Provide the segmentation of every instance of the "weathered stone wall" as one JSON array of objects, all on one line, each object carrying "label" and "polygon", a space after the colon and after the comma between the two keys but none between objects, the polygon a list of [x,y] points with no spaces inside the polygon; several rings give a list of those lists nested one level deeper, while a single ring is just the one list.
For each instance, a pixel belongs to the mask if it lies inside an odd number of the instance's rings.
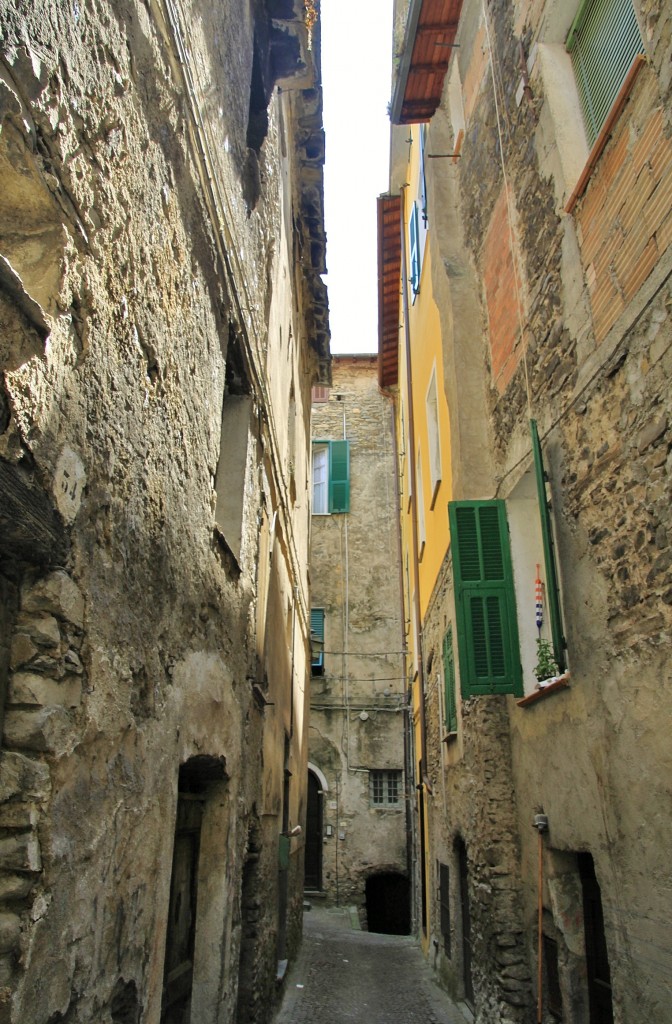
[{"label": "weathered stone wall", "polygon": [[[428,938],[435,970],[454,999],[464,995],[463,975],[462,918],[456,908],[460,907],[458,841],[466,846],[471,920],[472,974],[481,1019],[506,1022],[526,1021],[530,1002],[530,971],[527,959],[519,866],[520,848],[518,839],[508,714],[504,697],[458,701],[458,733],[447,736],[444,721],[444,690],[443,639],[451,622],[455,638],[455,624],[452,618],[452,563],[449,556],[444,563],[423,623],[423,648],[426,666],[427,774],[432,789],[428,798],[429,846],[432,852]],[[451,905],[450,937],[451,957],[446,955],[441,925],[437,860],[449,867]]]},{"label": "weathered stone wall", "polygon": [[[523,907],[508,973],[487,942],[475,973],[477,1020],[500,1020],[494,990],[530,999],[529,977],[536,978],[536,904],[537,834],[531,827],[534,813],[546,812],[550,825],[544,852],[544,930],[557,941],[566,1020],[577,1024],[587,1012],[577,851],[590,851],[601,889],[616,1021],[665,1021],[671,999],[668,982],[654,966],[670,953],[664,922],[670,911],[663,850],[670,842],[669,823],[658,811],[668,803],[670,699],[662,686],[672,638],[670,603],[670,324],[669,167],[670,11],[664,4],[638,4],[648,59],[572,214],[564,208],[588,154],[586,144],[570,138],[572,121],[557,120],[557,90],[563,35],[552,36],[563,4],[464,3],[456,56],[466,121],[460,159],[428,163],[433,260],[437,295],[457,298],[443,315],[447,393],[459,402],[461,376],[472,382],[483,366],[493,470],[485,487],[482,461],[467,458],[460,443],[460,498],[502,497],[510,501],[531,463],[528,418],[538,419],[552,499],[572,687],[524,708],[508,698],[508,728],[498,732],[499,697],[463,703],[457,738],[441,748],[435,700],[430,694],[429,745],[434,761],[434,805],[446,797],[445,823],[433,840],[448,859],[458,825],[467,846],[475,937],[483,934],[476,920],[499,901],[488,877],[489,829],[472,823],[488,819],[482,796],[492,785],[493,766],[501,767],[501,799],[491,823],[512,839],[502,863],[513,916]],[[491,323],[498,295],[509,312],[516,273],[520,281],[520,322],[503,360]],[[440,578],[425,629],[436,662],[445,625],[452,617],[450,587]],[[466,307],[460,289],[473,274],[481,304],[471,319],[473,339],[482,331],[483,346],[464,347],[457,318]],[[448,91],[429,129],[430,145],[450,153],[452,113]],[[521,647],[534,641],[532,578],[517,590]],[[510,230],[501,231],[500,247],[512,247],[507,260],[491,241],[504,196]],[[452,986],[460,964],[436,962]],[[446,204],[456,204],[464,245],[454,230],[456,215]],[[617,294],[598,305],[607,283]],[[509,784],[516,798],[510,808],[503,794]],[[606,187],[606,175],[613,184],[630,179],[631,187]],[[605,266],[590,268],[601,247]],[[604,245],[612,238],[620,239],[609,255]],[[521,946],[527,946],[528,964],[520,963]]]},{"label": "weathered stone wall", "polygon": [[[270,5],[45,3],[1,5],[0,133],[0,291],[3,313],[0,463],[10,499],[0,516],[3,586],[0,619],[12,637],[0,646],[0,679],[6,704],[1,762],[0,851],[2,915],[0,1019],[15,1022],[160,1020],[180,765],[208,770],[198,783],[202,803],[191,1019],[223,1022],[235,1019],[241,941],[249,970],[240,1019],[264,1020],[273,1002],[277,958],[296,947],[301,917],[302,845],[293,838],[285,894],[278,887],[279,833],[305,816],[305,688],[308,646],[308,444],[311,379],[329,374],[321,217],[321,111],[318,29],[309,52],[301,3],[272,19]],[[220,510],[215,485],[226,454],[228,488],[243,494],[236,531]],[[242,394],[249,425],[234,435],[222,431],[223,414]],[[244,864],[259,866],[251,884],[244,879]],[[293,780],[284,800],[285,769]]]},{"label": "weathered stone wall", "polygon": [[[396,513],[391,405],[378,389],[376,358],[339,356],[333,360],[333,383],[327,403],[313,404],[313,439],[350,440],[350,512],[312,518],[311,561],[312,607],[325,608],[325,674],[312,678],[309,758],[325,775],[329,789],[324,795],[323,889],[328,899],[356,905],[363,913],[366,878],[384,871],[407,873],[403,774],[399,806],[387,809],[371,807],[369,792],[369,770],[404,769],[404,718],[405,688],[403,674],[399,555]],[[333,835],[325,836],[329,824]]]}]

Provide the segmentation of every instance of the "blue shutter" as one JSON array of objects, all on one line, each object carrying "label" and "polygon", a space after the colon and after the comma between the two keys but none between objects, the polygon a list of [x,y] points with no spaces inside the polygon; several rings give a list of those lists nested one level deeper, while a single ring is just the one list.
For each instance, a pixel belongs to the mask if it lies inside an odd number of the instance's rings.
[{"label": "blue shutter", "polygon": [[449,514],[453,560],[460,669],[462,694],[465,699],[479,694],[508,693],[522,696],[522,676],[520,662],[515,599],[505,506],[503,501],[449,502]]},{"label": "blue shutter", "polygon": [[420,264],[418,216],[418,210],[417,203],[414,202],[412,207],[409,227],[410,241],[410,273],[413,298],[418,294],[420,282]]},{"label": "blue shutter", "polygon": [[329,511],[336,513],[349,511],[350,486],[349,481],[349,444],[347,440],[330,442],[329,500]]}]

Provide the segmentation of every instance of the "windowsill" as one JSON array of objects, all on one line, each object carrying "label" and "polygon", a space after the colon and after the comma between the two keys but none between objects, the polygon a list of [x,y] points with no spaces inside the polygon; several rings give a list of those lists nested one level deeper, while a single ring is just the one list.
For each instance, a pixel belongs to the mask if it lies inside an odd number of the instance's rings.
[{"label": "windowsill", "polygon": [[570,673],[566,672],[561,676],[556,678],[551,682],[546,685],[540,686],[537,690],[516,701],[518,707],[526,707],[553,694],[570,686]]},{"label": "windowsill", "polygon": [[644,54],[638,54],[633,61],[601,130],[591,150],[584,168],[565,206],[565,212],[571,214],[587,186],[593,171],[606,145],[616,121],[620,115],[641,69],[646,61]]}]

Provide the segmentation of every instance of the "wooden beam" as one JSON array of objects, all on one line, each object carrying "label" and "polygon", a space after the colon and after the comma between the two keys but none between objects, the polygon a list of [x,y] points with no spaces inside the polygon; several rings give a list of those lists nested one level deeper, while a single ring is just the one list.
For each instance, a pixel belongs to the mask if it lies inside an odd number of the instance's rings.
[{"label": "wooden beam", "polygon": [[67,551],[67,539],[64,526],[46,493],[33,479],[33,475],[21,467],[0,460],[0,492],[3,497],[0,507],[0,555],[5,558],[37,564],[63,564]]}]

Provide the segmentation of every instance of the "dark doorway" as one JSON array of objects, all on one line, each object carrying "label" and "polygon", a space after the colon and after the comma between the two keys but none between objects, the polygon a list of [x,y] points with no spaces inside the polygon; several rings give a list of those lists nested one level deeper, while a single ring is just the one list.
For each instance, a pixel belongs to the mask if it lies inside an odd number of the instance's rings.
[{"label": "dark doorway", "polygon": [[198,873],[202,823],[209,785],[225,778],[224,759],[200,755],[191,759],[179,768],[178,795],[167,927],[161,1014],[161,1024],[189,1024],[191,1012],[197,908]]},{"label": "dark doorway", "polygon": [[370,876],[366,882],[366,909],[369,932],[398,935],[410,935],[410,890],[408,878],[400,873],[390,872]]},{"label": "dark doorway", "polygon": [[320,891],[322,887],[322,806],[323,796],[319,781],[315,773],[308,770],[308,788],[305,857],[305,874],[304,885],[305,889],[313,891]]},{"label": "dark doorway", "polygon": [[472,967],[471,924],[468,885],[468,863],[466,846],[462,840],[458,839],[456,843],[456,852],[458,860],[461,913],[462,947],[463,981],[465,1001],[473,1008],[474,998]]},{"label": "dark doorway", "polygon": [[613,1024],[613,1013],[610,971],[604,926],[600,887],[596,877],[593,859],[589,853],[581,853],[577,856],[583,896],[584,924],[590,1012],[590,1024]]}]

